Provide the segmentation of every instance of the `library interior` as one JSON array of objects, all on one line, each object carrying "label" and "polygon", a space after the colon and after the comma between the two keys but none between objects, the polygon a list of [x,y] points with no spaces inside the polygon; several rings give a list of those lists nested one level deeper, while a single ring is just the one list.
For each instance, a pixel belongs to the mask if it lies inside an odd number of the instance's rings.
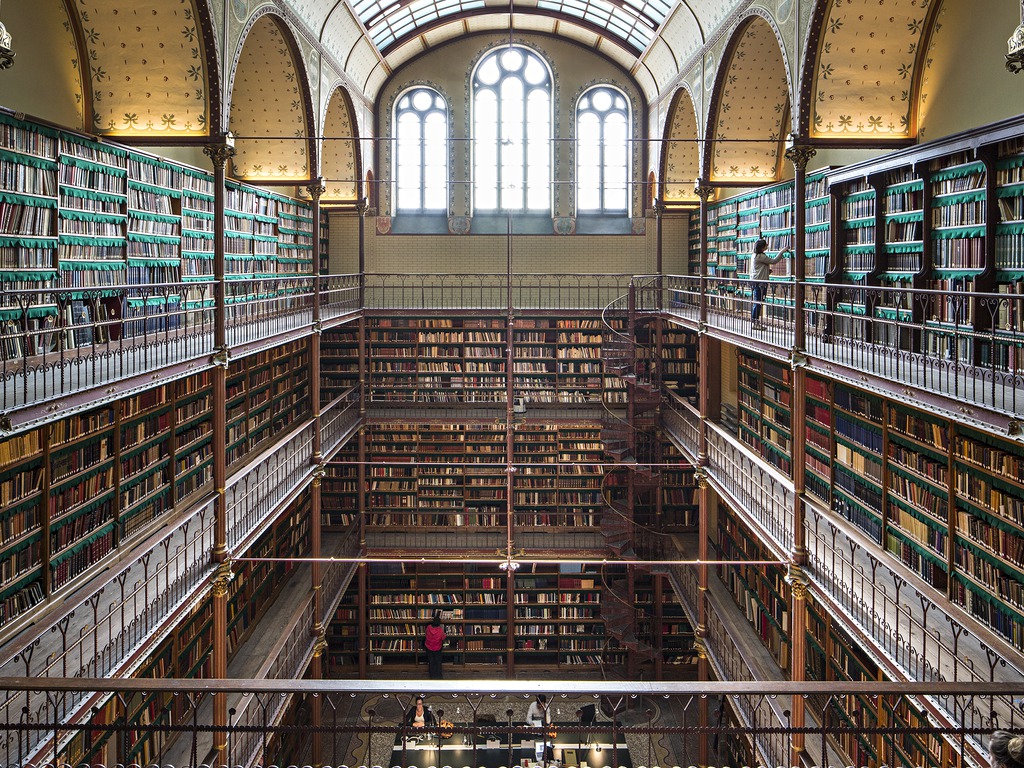
[{"label": "library interior", "polygon": [[298,765],[615,768],[637,766],[1024,766],[1024,92],[1024,0],[5,0],[0,10],[0,753],[2,765]]}]

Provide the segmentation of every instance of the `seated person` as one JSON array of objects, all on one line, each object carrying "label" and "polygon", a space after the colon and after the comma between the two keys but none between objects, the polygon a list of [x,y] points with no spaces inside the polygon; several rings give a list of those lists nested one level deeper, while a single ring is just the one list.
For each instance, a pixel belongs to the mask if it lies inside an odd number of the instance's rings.
[{"label": "seated person", "polygon": [[[406,726],[415,729],[421,729],[436,726],[436,719],[433,713],[429,707],[425,705],[422,696],[417,696],[414,703],[410,708],[406,714],[405,721]],[[410,738],[419,738],[419,735],[410,735]],[[422,734],[427,737],[430,734]]]}]

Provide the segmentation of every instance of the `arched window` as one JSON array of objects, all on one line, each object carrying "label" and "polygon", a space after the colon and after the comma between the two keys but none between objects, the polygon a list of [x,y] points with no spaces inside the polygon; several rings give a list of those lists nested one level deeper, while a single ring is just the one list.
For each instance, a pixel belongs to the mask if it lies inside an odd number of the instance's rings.
[{"label": "arched window", "polygon": [[629,104],[621,92],[606,86],[599,86],[586,91],[578,103],[576,117],[577,143],[577,211],[585,213],[627,213],[629,203],[630,139]]},{"label": "arched window", "polygon": [[448,115],[446,102],[439,93],[429,88],[418,87],[405,92],[397,101],[395,117],[396,150],[397,212],[447,211],[448,201],[447,183],[448,179]]},{"label": "arched window", "polygon": [[551,200],[550,182],[551,170],[551,100],[552,84],[550,72],[539,56],[524,48],[504,47],[486,56],[477,68],[472,79],[474,156],[474,209],[479,211],[550,212]]}]

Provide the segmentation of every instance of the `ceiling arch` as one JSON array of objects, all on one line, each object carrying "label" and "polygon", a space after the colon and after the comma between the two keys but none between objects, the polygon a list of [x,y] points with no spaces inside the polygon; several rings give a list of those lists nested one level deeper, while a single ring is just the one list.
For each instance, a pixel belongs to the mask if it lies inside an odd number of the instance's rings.
[{"label": "ceiling arch", "polygon": [[696,112],[691,94],[684,88],[680,88],[675,94],[665,126],[661,169],[662,187],[661,198],[663,203],[669,206],[699,200],[694,191],[696,181],[700,175],[700,159],[698,125]]},{"label": "ceiling arch", "polygon": [[139,0],[128,4],[114,0],[78,0],[67,4],[88,65],[82,69],[92,111],[85,121],[93,132],[116,136],[179,136],[206,135],[219,116],[217,70],[208,0]]},{"label": "ceiling arch", "polygon": [[779,38],[775,29],[767,19],[759,15],[753,15],[738,26],[726,49],[714,88],[710,112],[713,118],[709,125],[709,150],[703,159],[708,181],[738,184],[759,184],[777,179],[781,165],[783,139],[787,133],[790,100],[787,73]]},{"label": "ceiling arch", "polygon": [[243,37],[231,83],[229,128],[237,137],[235,154],[232,160],[233,172],[236,177],[255,181],[298,180],[309,179],[316,164],[315,151],[310,138],[315,132],[311,124],[312,107],[307,75],[294,38],[281,19],[272,13],[266,12],[253,18]]},{"label": "ceiling arch", "polygon": [[355,202],[359,196],[359,181],[362,176],[358,150],[358,129],[351,100],[348,93],[342,87],[336,87],[330,99],[324,121],[324,139],[321,154],[322,159],[321,174],[326,184],[326,191],[321,200],[326,203],[343,202]]},{"label": "ceiling arch", "polygon": [[812,58],[805,70],[802,101],[808,105],[808,113],[801,116],[800,132],[813,138],[855,143],[859,140],[904,142],[916,138],[918,130],[917,109],[921,75],[926,62],[927,42],[940,0],[818,0],[810,29],[821,29],[817,45],[808,49]]}]

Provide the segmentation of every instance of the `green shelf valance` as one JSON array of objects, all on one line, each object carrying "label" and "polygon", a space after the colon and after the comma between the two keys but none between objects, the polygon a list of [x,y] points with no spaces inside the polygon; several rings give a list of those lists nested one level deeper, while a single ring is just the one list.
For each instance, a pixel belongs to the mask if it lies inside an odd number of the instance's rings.
[{"label": "green shelf valance", "polygon": [[823,206],[829,204],[831,200],[831,197],[827,196],[807,201],[805,204],[805,208],[811,208]]},{"label": "green shelf valance", "polygon": [[0,191],[0,202],[23,205],[28,205],[33,207],[53,209],[57,207],[57,200],[53,198],[28,194],[21,194],[4,191]]},{"label": "green shelf valance", "polygon": [[113,532],[114,522],[110,522],[105,524],[95,532],[73,544],[70,549],[66,550],[56,557],[51,560],[51,566],[64,561],[64,560],[74,556],[83,548],[94,543],[99,540],[108,536]]},{"label": "green shelf valance", "polygon": [[128,307],[155,306],[164,305],[168,303],[180,303],[180,295],[171,295],[168,296],[132,297],[127,298]]},{"label": "green shelf valance", "polygon": [[283,226],[278,227],[279,232],[299,236],[304,236],[312,238],[314,233],[308,231],[295,229]]},{"label": "green shelf valance", "polygon": [[887,243],[884,249],[886,254],[919,254],[923,252],[923,241],[909,241],[901,243]]},{"label": "green shelf valance", "polygon": [[1024,279],[1024,268],[1002,268],[997,265],[996,269],[1000,278],[1003,278],[1001,282],[1008,280],[1013,281]]},{"label": "green shelf valance", "polygon": [[61,162],[66,165],[70,165],[81,169],[97,172],[120,178],[127,178],[127,170],[124,168],[104,164],[68,155],[61,155]]},{"label": "green shelf valance", "polygon": [[995,165],[997,169],[1007,169],[1011,168],[1024,167],[1024,155],[1015,155],[1012,156],[1000,158],[996,161]]},{"label": "green shelf valance", "polygon": [[180,259],[176,258],[149,258],[129,257],[127,263],[128,267],[175,267],[180,265]]},{"label": "green shelf valance", "polygon": [[950,227],[939,229],[932,229],[932,240],[954,240],[983,237],[985,234],[985,225],[971,225],[967,226]]},{"label": "green shelf valance", "polygon": [[856,202],[865,200],[874,199],[875,195],[875,189],[869,189],[843,195],[842,200],[845,202]]},{"label": "green shelf valance", "polygon": [[182,190],[182,196],[194,199],[199,199],[209,201],[215,201],[214,195],[186,188]]},{"label": "green shelf valance", "polygon": [[912,280],[917,273],[913,272],[888,271],[880,275],[880,279],[890,282],[898,282]]},{"label": "green shelf valance", "polygon": [[1001,198],[1018,197],[1024,195],[1024,181],[1001,186],[996,191],[996,197]]},{"label": "green shelf valance", "polygon": [[[34,319],[55,316],[59,313],[56,306],[52,305],[34,305],[28,307],[25,313],[29,319]],[[5,308],[0,310],[0,320],[7,321],[18,321],[22,319],[23,313],[21,309],[15,309]]]},{"label": "green shelf valance", "polygon": [[0,246],[7,247],[20,247],[41,250],[55,250],[57,245],[57,241],[56,237],[50,237],[46,239],[39,239],[27,236],[11,236],[5,235],[0,237]]},{"label": "green shelf valance", "polygon": [[180,217],[173,215],[154,213],[134,209],[129,212],[132,219],[164,223],[180,223]]},{"label": "green shelf valance", "polygon": [[910,211],[888,214],[886,214],[885,219],[888,222],[898,223],[919,222],[923,221],[923,211]]},{"label": "green shelf valance", "polygon": [[313,247],[312,244],[283,243],[282,243],[278,243],[278,249],[289,250],[307,250],[312,251]]},{"label": "green shelf valance", "polygon": [[183,219],[185,217],[204,220],[215,220],[216,216],[214,213],[210,212],[190,210],[185,210],[182,215]]},{"label": "green shelf valance", "polygon": [[129,242],[136,242],[154,244],[179,244],[181,239],[180,236],[154,235],[129,232],[127,238]]},{"label": "green shelf valance", "polygon": [[793,200],[784,204],[773,206],[769,208],[761,208],[761,215],[769,215],[777,212],[789,210],[793,207]]},{"label": "green shelf valance", "polygon": [[935,267],[934,270],[935,274],[945,279],[970,278],[975,277],[983,270],[979,268],[971,269]]},{"label": "green shelf valance", "polygon": [[831,222],[824,222],[815,224],[805,227],[805,233],[811,233],[816,232],[825,231],[829,230],[831,226]]},{"label": "green shelf valance", "polygon": [[312,223],[313,219],[310,215],[309,217],[305,216],[297,215],[281,211],[278,215],[279,218],[297,221],[307,222]]},{"label": "green shelf valance", "polygon": [[11,151],[7,149],[0,147],[0,160],[6,161],[11,163],[28,166],[43,170],[56,171],[58,163],[54,160],[39,157],[34,155]]},{"label": "green shelf valance", "polygon": [[59,240],[61,244],[90,246],[95,245],[123,245],[125,241],[122,237],[85,236],[65,235],[60,235]]},{"label": "green shelf valance", "polygon": [[[866,270],[858,272],[852,271],[846,271],[844,274],[844,278],[850,281],[857,283],[862,282],[866,278],[867,272]],[[856,286],[859,287],[864,287],[862,286]]]},{"label": "green shelf valance", "polygon": [[119,224],[124,222],[126,218],[126,214],[116,213],[99,213],[74,209],[68,209],[64,208],[59,211],[60,218],[69,220],[90,222],[97,223],[112,223]]},{"label": "green shelf valance", "polygon": [[206,252],[182,251],[182,257],[194,260],[214,260],[214,253],[210,252]]},{"label": "green shelf valance", "polygon": [[250,254],[225,254],[225,260],[230,261],[251,261],[266,260],[270,258],[270,255]]},{"label": "green shelf valance", "polygon": [[310,258],[303,258],[291,257],[277,256],[272,258],[273,261],[280,263],[311,263],[312,259]]},{"label": "green shelf valance", "polygon": [[875,227],[875,219],[872,215],[871,217],[866,217],[843,221],[843,230],[849,230],[872,227]]},{"label": "green shelf valance", "polygon": [[181,197],[182,192],[179,190],[172,189],[140,181],[129,179],[128,184],[129,188],[175,198]]},{"label": "green shelf valance", "polygon": [[1017,235],[1024,234],[1024,221],[1017,221],[1013,222],[1007,222],[998,224],[996,230],[998,235]]},{"label": "green shelf valance", "polygon": [[127,150],[106,144],[101,145],[95,140],[66,133],[62,133],[60,137],[70,143],[85,147],[118,157],[125,158],[128,156]]},{"label": "green shelf valance", "polygon": [[26,269],[15,271],[0,271],[0,281],[31,281],[40,282],[53,279],[58,275],[57,271],[52,269]]},{"label": "green shelf valance", "polygon": [[985,169],[984,163],[980,161],[976,161],[940,170],[931,176],[931,182],[939,182],[954,179],[963,178],[980,173],[984,173]]},{"label": "green shelf valance", "polygon": [[739,224],[736,227],[737,231],[746,231],[752,229],[756,229],[760,227],[760,221],[756,221],[754,222],[750,222]]},{"label": "green shelf valance", "polygon": [[192,238],[212,241],[215,237],[215,233],[202,230],[193,230],[183,229],[182,236],[187,236]]},{"label": "green shelf valance", "polygon": [[0,124],[8,125],[54,139],[59,138],[60,134],[58,130],[45,126],[26,122],[4,112],[0,112]]},{"label": "green shelf valance", "polygon": [[61,194],[66,196],[105,202],[124,203],[127,199],[127,195],[119,193],[103,192],[72,187],[61,187]]},{"label": "green shelf valance", "polygon": [[62,271],[112,271],[125,269],[126,265],[125,261],[107,260],[79,260],[67,261],[61,260],[58,267]]},{"label": "green shelf valance", "polygon": [[923,179],[913,179],[907,181],[897,182],[886,187],[887,193],[897,193],[911,191],[923,191]]},{"label": "green shelf valance", "polygon": [[985,189],[974,190],[937,195],[932,199],[932,208],[938,208],[952,206],[967,202],[974,202],[984,200],[986,192]]},{"label": "green shelf valance", "polygon": [[216,303],[214,299],[206,299],[202,300],[187,300],[185,303],[186,308],[192,308],[213,307]]},{"label": "green shelf valance", "polygon": [[912,311],[904,308],[884,307],[875,307],[875,316],[886,319],[912,319]]},{"label": "green shelf valance", "polygon": [[782,235],[793,234],[794,232],[793,227],[788,227],[784,228],[771,230],[764,230],[761,234],[765,237],[773,237]]},{"label": "green shelf valance", "polygon": [[843,247],[844,253],[855,255],[873,254],[875,251],[875,244],[864,244],[862,245],[847,245]]},{"label": "green shelf valance", "polygon": [[182,282],[197,283],[207,283],[211,284],[215,281],[212,274],[208,274],[206,275],[186,275],[182,276]]}]

